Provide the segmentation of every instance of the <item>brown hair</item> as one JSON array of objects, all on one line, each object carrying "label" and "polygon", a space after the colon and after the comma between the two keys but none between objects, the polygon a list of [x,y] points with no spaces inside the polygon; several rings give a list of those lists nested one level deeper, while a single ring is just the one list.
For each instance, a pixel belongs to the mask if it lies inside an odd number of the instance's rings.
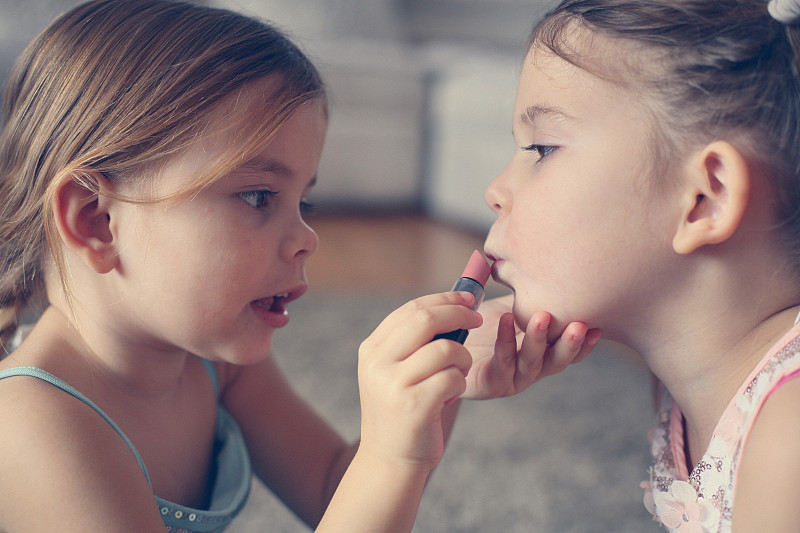
[{"label": "brown hair", "polygon": [[576,29],[584,35],[600,35],[629,45],[627,59],[620,57],[621,69],[612,69],[613,74],[627,76],[616,81],[627,86],[634,85],[650,105],[659,144],[658,158],[663,165],[694,143],[724,138],[732,141],[772,179],[772,192],[780,225],[779,236],[796,268],[800,270],[800,28],[775,21],[768,13],[766,0],[565,0],[534,27],[529,44],[542,47],[583,69],[602,75],[598,70],[609,66],[592,64],[593,60],[570,37]]},{"label": "brown hair", "polygon": [[7,84],[3,106],[4,129],[0,138],[0,342],[4,345],[15,331],[21,310],[31,301],[44,297],[43,266],[52,253],[66,290],[60,247],[49,208],[54,188],[62,179],[77,179],[88,189],[97,193],[98,185],[90,176],[96,171],[112,181],[129,177],[131,171],[152,168],[169,156],[182,152],[208,128],[211,113],[225,98],[242,90],[247,83],[272,76],[271,92],[258,113],[251,113],[242,144],[213,170],[201,177],[194,189],[202,188],[237,160],[249,158],[303,102],[318,99],[325,105],[324,84],[312,63],[279,29],[234,12],[169,0],[98,0],[85,3],[59,17],[34,40],[17,61]]}]

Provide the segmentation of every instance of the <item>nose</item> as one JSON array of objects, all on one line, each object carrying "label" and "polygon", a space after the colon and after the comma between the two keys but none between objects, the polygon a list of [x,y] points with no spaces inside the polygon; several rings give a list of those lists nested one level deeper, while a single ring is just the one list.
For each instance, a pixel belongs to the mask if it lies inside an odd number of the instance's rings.
[{"label": "nose", "polygon": [[287,261],[296,261],[300,260],[305,261],[309,257],[317,250],[319,243],[319,238],[317,234],[302,218],[298,218],[291,231],[284,241],[282,254]]},{"label": "nose", "polygon": [[509,167],[507,167],[501,173],[490,182],[485,191],[484,199],[486,203],[492,210],[499,217],[510,208],[510,196],[506,177],[509,171]]}]

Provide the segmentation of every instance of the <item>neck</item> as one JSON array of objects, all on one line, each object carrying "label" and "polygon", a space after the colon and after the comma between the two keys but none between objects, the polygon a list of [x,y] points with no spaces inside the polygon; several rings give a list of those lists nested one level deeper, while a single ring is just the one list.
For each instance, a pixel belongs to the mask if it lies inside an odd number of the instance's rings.
[{"label": "neck", "polygon": [[[68,313],[52,305],[45,312],[37,324],[37,329],[50,335],[41,335],[42,338],[57,339],[65,346],[60,350],[48,350],[44,353],[59,354],[44,363],[68,375],[77,360],[81,361],[81,366],[88,367],[90,376],[104,380],[117,391],[130,397],[145,397],[153,399],[174,394],[185,375],[186,365],[190,355],[186,352],[166,352],[155,347],[128,343],[103,329],[75,323]],[[69,354],[71,361],[67,361],[65,353]]]},{"label": "neck", "polygon": [[749,306],[739,306],[739,313],[733,310],[717,315],[718,319],[686,325],[674,331],[668,342],[664,342],[642,354],[648,365],[659,380],[665,385],[680,408],[686,420],[686,436],[691,456],[696,458],[704,452],[724,411],[738,390],[768,351],[792,326],[800,308],[797,304],[782,307],[762,317],[751,315]]}]

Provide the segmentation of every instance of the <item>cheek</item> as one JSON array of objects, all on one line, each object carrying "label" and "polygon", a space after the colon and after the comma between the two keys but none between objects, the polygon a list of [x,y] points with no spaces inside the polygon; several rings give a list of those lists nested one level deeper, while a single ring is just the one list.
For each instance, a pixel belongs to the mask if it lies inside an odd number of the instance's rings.
[{"label": "cheek", "polygon": [[504,238],[509,252],[522,270],[542,273],[542,269],[548,271],[550,275],[556,275],[559,269],[580,259],[587,245],[586,238],[585,222],[580,215],[558,204],[549,204],[541,206],[534,206],[529,203],[518,205],[532,206],[528,209],[518,209],[507,220]]}]

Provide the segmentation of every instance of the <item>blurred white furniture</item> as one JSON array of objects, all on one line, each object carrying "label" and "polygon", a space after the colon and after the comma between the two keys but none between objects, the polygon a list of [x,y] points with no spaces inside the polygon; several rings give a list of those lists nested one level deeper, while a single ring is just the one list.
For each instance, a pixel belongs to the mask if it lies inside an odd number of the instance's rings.
[{"label": "blurred white furniture", "polygon": [[331,92],[332,112],[327,143],[314,198],[328,207],[345,207],[370,210],[421,210],[443,220],[484,232],[495,217],[483,201],[483,188],[504,167],[513,150],[511,112],[524,45],[531,27],[552,0],[214,0],[214,4],[250,13],[275,22],[286,29],[320,65]]}]

